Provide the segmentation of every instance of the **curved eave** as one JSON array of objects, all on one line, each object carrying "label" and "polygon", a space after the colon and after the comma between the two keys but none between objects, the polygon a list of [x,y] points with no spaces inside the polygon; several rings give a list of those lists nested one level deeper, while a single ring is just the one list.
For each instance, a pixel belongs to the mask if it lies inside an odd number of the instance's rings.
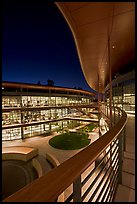
[{"label": "curved eave", "polygon": [[[124,69],[124,66],[134,61],[135,57],[135,2],[56,2],[56,4],[66,20],[72,32],[76,46],[82,70],[89,86],[93,89],[100,92],[104,92],[105,86],[109,83],[108,48],[108,37],[110,34],[110,60],[112,72],[113,77],[120,69]],[[113,44],[116,48],[112,49]]]},{"label": "curved eave", "polygon": [[41,85],[33,84],[29,84],[14,82],[2,82],[2,87],[5,88],[18,88],[22,89],[20,88],[24,89],[22,88],[31,89],[37,89],[38,91],[41,90],[46,90],[44,91],[48,90],[57,91],[62,91],[69,92],[75,94],[79,94],[79,93],[88,95],[93,96],[96,94],[93,92],[91,92],[84,90],[75,89],[62,87],[51,86]]}]

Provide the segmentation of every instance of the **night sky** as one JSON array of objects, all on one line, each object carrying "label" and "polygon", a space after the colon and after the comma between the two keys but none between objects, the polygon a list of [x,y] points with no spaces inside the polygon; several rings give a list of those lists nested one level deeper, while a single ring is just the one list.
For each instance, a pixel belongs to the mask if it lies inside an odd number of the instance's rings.
[{"label": "night sky", "polygon": [[2,81],[21,82],[28,83],[32,83],[36,84],[39,80],[42,85],[47,84],[47,79],[53,80],[55,86],[69,87],[72,88],[77,87],[75,88],[81,87],[82,89],[91,91],[92,90],[88,85],[85,79],[81,68],[76,49],[72,34],[65,20],[56,5],[52,2],[48,2],[45,0],[39,0],[35,1],[27,0],[3,0],[3,16],[2,20],[3,24],[2,33]]}]

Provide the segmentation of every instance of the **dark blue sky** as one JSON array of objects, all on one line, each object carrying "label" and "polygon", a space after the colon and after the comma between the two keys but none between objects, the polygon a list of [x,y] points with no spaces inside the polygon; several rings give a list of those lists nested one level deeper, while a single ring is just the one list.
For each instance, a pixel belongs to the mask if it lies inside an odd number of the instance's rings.
[{"label": "dark blue sky", "polygon": [[83,87],[81,88],[90,91],[92,90],[88,85],[84,77],[83,73],[81,69],[72,34],[65,20],[60,12],[56,6],[53,2],[48,2],[45,0],[34,1],[28,0],[3,0],[3,26],[2,33],[3,31],[2,46],[2,81],[8,81],[32,83],[36,83],[39,81],[43,84],[47,84],[47,80],[49,79],[53,80],[55,86],[72,87]]}]

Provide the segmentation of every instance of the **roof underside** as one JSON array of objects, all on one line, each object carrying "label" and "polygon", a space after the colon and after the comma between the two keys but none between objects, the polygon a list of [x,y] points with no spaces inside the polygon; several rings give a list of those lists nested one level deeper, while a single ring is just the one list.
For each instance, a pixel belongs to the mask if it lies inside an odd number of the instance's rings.
[{"label": "roof underside", "polygon": [[[133,63],[135,58],[135,2],[56,2],[57,7],[58,7],[66,20],[72,32],[78,53],[79,58],[82,69],[85,77],[90,87],[97,91],[104,92],[104,88],[109,82],[109,72],[108,49],[108,39],[110,35],[110,65],[112,72],[112,77],[118,72],[122,70],[127,69],[127,65]],[[116,46],[113,48],[111,47]]]}]

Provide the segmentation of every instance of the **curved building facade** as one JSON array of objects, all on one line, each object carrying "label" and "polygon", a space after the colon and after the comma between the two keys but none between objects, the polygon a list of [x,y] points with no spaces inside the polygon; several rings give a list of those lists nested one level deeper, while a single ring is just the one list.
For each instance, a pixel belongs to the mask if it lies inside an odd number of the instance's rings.
[{"label": "curved building facade", "polygon": [[[119,107],[128,113],[136,114],[135,113],[135,70],[134,70],[124,74],[117,74],[112,82],[112,100],[113,106],[118,107]],[[109,84],[106,88],[106,99],[108,104],[109,102],[109,98],[110,96],[109,87],[110,89]]]},{"label": "curved building facade", "polygon": [[3,82],[2,85],[2,140],[4,141],[17,139],[21,139],[29,137],[41,135],[50,133],[55,130],[58,131],[69,126],[70,127],[77,126],[82,122],[71,119],[78,116],[80,117],[90,111],[91,107],[91,103],[94,100],[95,94],[87,91],[68,88],[57,87],[51,86],[31,84],[16,83],[10,82]]}]

